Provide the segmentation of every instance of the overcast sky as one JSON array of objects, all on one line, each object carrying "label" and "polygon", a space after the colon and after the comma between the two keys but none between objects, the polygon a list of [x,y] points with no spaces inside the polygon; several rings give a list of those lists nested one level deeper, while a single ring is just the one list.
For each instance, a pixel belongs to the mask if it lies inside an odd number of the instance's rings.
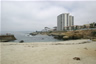
[{"label": "overcast sky", "polygon": [[74,16],[74,21],[75,25],[80,25],[87,24],[92,22],[96,22],[96,1],[55,1],[57,0],[51,1],[52,0],[48,1],[50,0],[46,1],[48,0],[44,1],[30,1],[26,0],[28,1],[20,0],[22,1],[18,0],[20,1],[14,0],[15,1],[11,0],[13,1],[9,0],[11,1],[2,0],[1,3],[1,20],[0,22],[1,26],[0,26],[2,31],[30,31],[41,30],[45,27],[49,27],[51,28],[55,26],[57,26],[57,16],[62,13],[71,13],[69,14]]}]

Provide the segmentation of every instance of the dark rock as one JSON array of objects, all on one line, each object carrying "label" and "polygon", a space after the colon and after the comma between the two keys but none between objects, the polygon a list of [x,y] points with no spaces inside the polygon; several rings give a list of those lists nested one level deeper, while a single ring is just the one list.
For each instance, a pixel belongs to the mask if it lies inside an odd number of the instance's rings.
[{"label": "dark rock", "polygon": [[87,50],[89,49],[85,48],[83,48]]},{"label": "dark rock", "polygon": [[41,39],[44,40],[44,38]]},{"label": "dark rock", "polygon": [[36,33],[30,33],[30,35],[35,36],[38,34]]},{"label": "dark rock", "polygon": [[23,43],[25,41],[22,40],[18,43]]},{"label": "dark rock", "polygon": [[75,57],[72,59],[76,60],[80,60],[80,58],[79,57]]}]

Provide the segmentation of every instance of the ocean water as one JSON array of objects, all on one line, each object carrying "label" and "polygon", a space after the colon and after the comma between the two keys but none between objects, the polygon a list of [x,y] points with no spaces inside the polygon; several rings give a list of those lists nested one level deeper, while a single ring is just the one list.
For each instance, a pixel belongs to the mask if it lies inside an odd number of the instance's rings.
[{"label": "ocean water", "polygon": [[[23,32],[9,32],[7,33],[12,34],[16,37],[17,40],[11,41],[14,42],[18,42],[22,40],[25,42],[58,42],[63,40],[54,39],[52,36],[44,35],[39,35],[41,34],[34,36],[28,34],[32,32],[27,32],[21,31]],[[6,34],[7,32],[3,32],[3,34]]]}]

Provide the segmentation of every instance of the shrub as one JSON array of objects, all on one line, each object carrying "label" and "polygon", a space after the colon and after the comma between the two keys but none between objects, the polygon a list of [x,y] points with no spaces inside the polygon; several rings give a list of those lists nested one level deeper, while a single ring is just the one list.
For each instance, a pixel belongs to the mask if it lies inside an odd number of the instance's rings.
[{"label": "shrub", "polygon": [[92,36],[96,36],[96,31],[93,31],[92,34]]}]

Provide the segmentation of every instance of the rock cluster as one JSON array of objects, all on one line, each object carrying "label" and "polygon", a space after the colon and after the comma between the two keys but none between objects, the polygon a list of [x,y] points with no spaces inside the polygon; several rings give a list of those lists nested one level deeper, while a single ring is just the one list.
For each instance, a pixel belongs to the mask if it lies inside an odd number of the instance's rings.
[{"label": "rock cluster", "polygon": [[76,39],[91,39],[95,41],[96,41],[96,32],[95,34],[96,30],[80,30],[76,31],[70,31],[64,32],[58,33],[60,32],[54,33],[49,34],[52,35],[54,38],[59,39],[68,40],[73,39],[71,40]]}]

